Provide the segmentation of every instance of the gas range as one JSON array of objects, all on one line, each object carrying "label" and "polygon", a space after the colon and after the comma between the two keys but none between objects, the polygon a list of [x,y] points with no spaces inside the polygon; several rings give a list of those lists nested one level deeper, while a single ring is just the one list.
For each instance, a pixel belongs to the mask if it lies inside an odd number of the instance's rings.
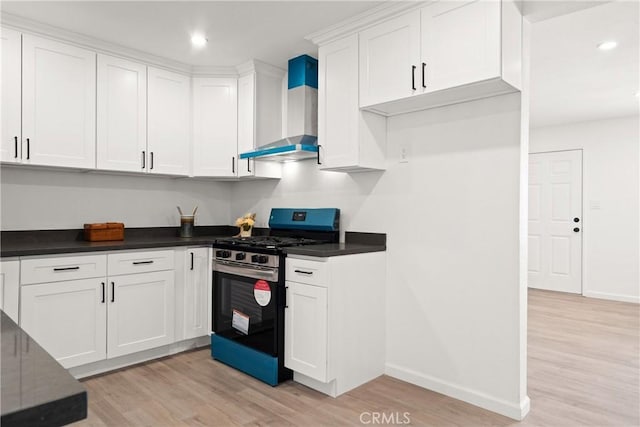
[{"label": "gas range", "polygon": [[292,377],[292,372],[284,366],[284,323],[286,303],[285,270],[284,265],[286,258],[285,248],[289,247],[338,241],[340,211],[336,209],[291,209],[273,208],[269,220],[270,231],[266,236],[220,238],[215,242],[213,253],[212,320],[213,332],[211,339],[212,357],[249,374],[271,385],[275,385]]}]

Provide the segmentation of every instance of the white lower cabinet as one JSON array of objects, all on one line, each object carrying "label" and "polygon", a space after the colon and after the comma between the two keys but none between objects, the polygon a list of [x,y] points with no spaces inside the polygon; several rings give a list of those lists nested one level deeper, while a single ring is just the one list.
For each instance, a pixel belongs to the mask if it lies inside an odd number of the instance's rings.
[{"label": "white lower cabinet", "polygon": [[211,264],[212,256],[210,247],[200,247],[196,248],[190,248],[186,251],[185,274],[183,300],[183,339],[195,338],[208,335],[211,330],[209,325],[210,321],[210,302],[211,300],[210,291],[212,280],[212,271]]},{"label": "white lower cabinet", "polygon": [[327,320],[328,313],[327,298],[327,288],[323,287],[291,282],[287,282],[287,311],[285,317],[285,365],[294,371],[310,377],[322,382],[328,381],[327,374],[327,357],[328,353]]},{"label": "white lower cabinet", "polygon": [[101,360],[106,357],[107,344],[106,335],[107,308],[105,282],[104,278],[85,279],[23,286],[21,290],[21,327],[63,366],[67,368]]},{"label": "white lower cabinet", "polygon": [[172,343],[174,338],[174,271],[161,271],[159,272],[144,273],[110,277],[109,282],[108,320],[107,327],[107,357],[111,358],[149,349]]},{"label": "white lower cabinet", "polygon": [[20,294],[20,326],[60,363],[66,368],[78,366],[163,346],[175,342],[175,272],[172,257],[167,257],[174,250],[163,250],[122,252],[98,255],[71,254],[52,257],[29,257],[20,260],[21,277]]},{"label": "white lower cabinet", "polygon": [[285,366],[293,370],[295,381],[334,397],[338,396],[383,374],[385,362],[385,299],[386,256],[383,251],[326,258],[315,258],[291,255],[286,260],[286,279],[285,342]]}]

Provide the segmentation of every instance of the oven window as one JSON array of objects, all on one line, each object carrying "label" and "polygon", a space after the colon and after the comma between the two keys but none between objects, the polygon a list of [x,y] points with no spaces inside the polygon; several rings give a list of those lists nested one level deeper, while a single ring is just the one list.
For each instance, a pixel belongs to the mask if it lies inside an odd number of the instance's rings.
[{"label": "oven window", "polygon": [[220,335],[252,348],[273,355],[277,355],[276,336],[274,329],[274,320],[276,315],[277,295],[277,283],[261,281],[259,288],[265,288],[265,282],[270,290],[271,297],[267,304],[264,298],[255,298],[254,289],[258,280],[225,273],[214,272],[213,318],[214,332]]}]

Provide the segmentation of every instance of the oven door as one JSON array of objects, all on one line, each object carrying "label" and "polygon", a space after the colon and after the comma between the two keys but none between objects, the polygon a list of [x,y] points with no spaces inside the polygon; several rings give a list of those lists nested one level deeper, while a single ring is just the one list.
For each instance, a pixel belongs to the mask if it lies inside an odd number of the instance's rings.
[{"label": "oven door", "polygon": [[212,315],[213,329],[216,334],[232,340],[238,343],[277,357],[278,349],[277,334],[275,328],[281,291],[278,287],[278,269],[264,268],[255,268],[251,266],[234,264],[233,262],[222,262],[216,261],[214,265],[213,278],[213,311]]}]

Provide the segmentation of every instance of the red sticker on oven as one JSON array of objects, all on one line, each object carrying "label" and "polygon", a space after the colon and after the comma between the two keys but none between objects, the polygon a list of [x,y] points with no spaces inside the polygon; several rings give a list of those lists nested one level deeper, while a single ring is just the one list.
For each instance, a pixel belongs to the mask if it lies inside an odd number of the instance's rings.
[{"label": "red sticker on oven", "polygon": [[271,290],[269,285],[267,281],[263,280],[257,280],[254,286],[254,297],[256,301],[259,305],[264,307],[268,305],[271,299]]}]

